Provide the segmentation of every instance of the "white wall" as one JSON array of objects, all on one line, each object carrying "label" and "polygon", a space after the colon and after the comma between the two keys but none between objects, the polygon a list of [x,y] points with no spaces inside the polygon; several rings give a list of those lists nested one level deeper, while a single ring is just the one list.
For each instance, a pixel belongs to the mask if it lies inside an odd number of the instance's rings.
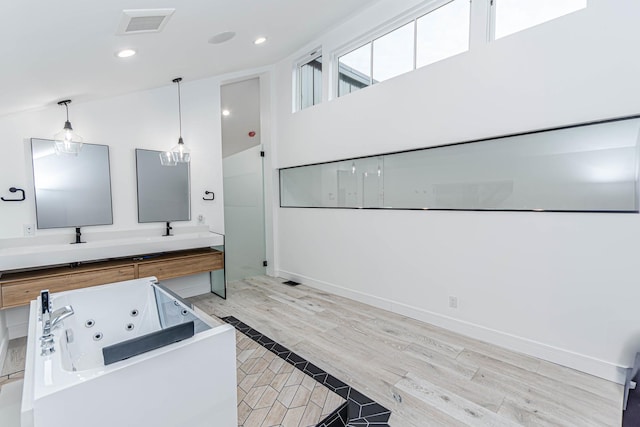
[{"label": "white wall", "polygon": [[[176,85],[169,82],[166,87],[97,101],[70,105],[70,118],[75,130],[83,137],[86,143],[109,144],[113,210],[113,225],[83,228],[83,233],[135,230],[157,230],[159,235],[165,231],[163,223],[137,224],[135,148],[162,150],[175,146],[178,136],[178,110]],[[175,229],[196,225],[198,216],[203,215],[211,230],[224,233],[219,86],[219,79],[211,79],[181,83],[183,132],[185,143],[192,149],[191,174],[191,197],[192,221],[172,223]],[[0,194],[9,195],[8,188],[14,186],[26,189],[27,200],[20,203],[0,203],[0,248],[4,239],[22,237],[24,224],[35,224],[35,208],[31,170],[29,137],[50,139],[64,123],[65,116],[64,109],[54,104],[51,108],[0,117],[0,145],[4,151],[0,159]],[[26,307],[0,312],[0,350],[4,339],[25,334],[28,311]],[[197,275],[177,283],[169,281],[169,285],[186,297],[208,291],[208,275]],[[73,241],[74,229],[36,230],[36,236],[67,235]],[[215,201],[202,201],[206,189],[216,194]]]},{"label": "white wall", "polygon": [[[75,130],[84,137],[85,142],[110,145],[110,153],[114,225],[88,228],[84,231],[116,231],[146,228],[161,229],[163,224],[137,224],[135,163],[135,148],[168,149],[177,143],[178,132],[177,91],[175,84],[169,83],[166,87],[97,101],[70,105],[70,118]],[[222,193],[222,181],[220,149],[219,90],[217,79],[195,81],[182,84],[183,134],[185,142],[192,150],[191,175],[192,221],[175,223],[175,228],[196,224],[198,214],[204,214],[207,224],[216,230],[223,231],[223,217],[222,200],[207,202],[201,200],[205,190]],[[5,153],[0,160],[0,192],[5,194],[11,186],[25,188],[28,200],[21,203],[1,203],[3,219],[0,223],[0,238],[22,237],[22,224],[36,222],[31,172],[29,137],[50,138],[64,123],[64,109],[56,105],[40,111],[17,114],[0,118],[0,139]],[[56,234],[74,234],[72,229],[58,230],[37,230],[37,235]]]},{"label": "white wall", "polygon": [[[640,296],[637,275],[637,243],[640,237],[640,217],[634,214],[438,212],[278,209],[276,221],[277,268],[282,275],[322,288],[616,381],[623,379],[621,367],[629,366],[640,347],[640,330],[635,312]],[[640,30],[634,17],[640,16],[640,3],[623,0],[590,0],[588,8],[491,43],[474,45],[470,51],[338,99],[334,99],[296,113],[291,114],[292,62],[301,55],[294,55],[276,66],[277,167],[283,167],[455,142],[640,113],[640,60],[636,54]],[[325,59],[331,51],[418,2],[399,0],[378,3],[308,46],[322,45]],[[447,308],[450,294],[459,298],[458,310]]]}]

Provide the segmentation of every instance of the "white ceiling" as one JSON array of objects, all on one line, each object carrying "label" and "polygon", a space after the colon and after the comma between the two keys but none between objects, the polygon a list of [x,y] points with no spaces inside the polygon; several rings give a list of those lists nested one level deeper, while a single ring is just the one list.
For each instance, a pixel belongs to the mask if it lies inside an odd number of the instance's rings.
[{"label": "white ceiling", "polygon": [[[0,17],[0,54],[3,59],[0,68],[0,116],[20,111],[52,105],[66,97],[78,102],[173,84],[171,78],[181,76],[187,81],[272,64],[296,51],[328,29],[379,0],[93,0],[9,0],[3,2]],[[152,9],[175,8],[175,12],[160,33],[116,35],[123,9]],[[234,31],[238,34],[231,41],[218,45],[208,44],[210,37],[224,31]],[[136,48],[138,55],[127,59],[115,58],[115,51],[126,47]],[[261,34],[269,39],[264,45],[255,46],[252,41]]]}]

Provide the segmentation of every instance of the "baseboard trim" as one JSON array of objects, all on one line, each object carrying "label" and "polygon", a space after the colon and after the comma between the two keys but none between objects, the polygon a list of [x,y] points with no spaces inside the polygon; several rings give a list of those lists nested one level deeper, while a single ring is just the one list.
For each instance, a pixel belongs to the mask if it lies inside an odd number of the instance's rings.
[{"label": "baseboard trim", "polygon": [[318,280],[296,273],[280,270],[274,275],[290,280],[294,280],[316,289],[328,292],[437,326],[514,351],[564,366],[620,384],[625,384],[628,367],[616,365],[616,364],[522,337],[455,318],[391,300],[352,290],[330,283]]},{"label": "baseboard trim", "polygon": [[378,297],[357,291],[352,290],[326,282],[318,280],[302,275],[281,270],[276,272],[275,277],[286,278],[284,279],[292,280],[319,290],[325,291],[379,308],[389,311],[393,311],[393,302],[387,299]]},{"label": "baseboard trim", "polygon": [[511,350],[564,366],[620,384],[625,384],[627,368],[616,365],[612,363],[529,339],[436,313],[401,303],[394,303],[391,311],[403,315],[477,339]]}]

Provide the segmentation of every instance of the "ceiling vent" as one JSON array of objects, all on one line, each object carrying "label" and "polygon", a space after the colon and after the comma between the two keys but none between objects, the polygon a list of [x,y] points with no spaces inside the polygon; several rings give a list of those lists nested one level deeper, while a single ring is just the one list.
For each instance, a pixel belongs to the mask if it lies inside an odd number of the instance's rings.
[{"label": "ceiling vent", "polygon": [[175,9],[171,8],[163,9],[137,9],[123,10],[122,17],[116,34],[120,35],[159,32],[163,29],[171,15],[174,13]]}]

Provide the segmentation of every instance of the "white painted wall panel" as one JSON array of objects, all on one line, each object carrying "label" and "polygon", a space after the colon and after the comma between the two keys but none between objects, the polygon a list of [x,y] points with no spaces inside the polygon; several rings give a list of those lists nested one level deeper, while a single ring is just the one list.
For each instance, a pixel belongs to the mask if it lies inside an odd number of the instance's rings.
[{"label": "white painted wall panel", "polygon": [[[379,305],[505,346],[619,381],[621,367],[628,366],[640,345],[640,329],[635,314],[640,288],[637,284],[637,243],[640,237],[639,215],[589,214],[371,211],[349,210],[279,209],[277,222],[278,268],[287,277],[297,277],[310,284]],[[588,8],[488,44],[474,44],[468,52],[346,96],[291,114],[291,59],[277,65],[277,166],[284,167],[442,144],[640,113],[640,60],[635,53],[640,32],[635,20],[640,14],[639,2],[591,0]],[[353,39],[417,1],[381,2],[313,43],[323,45],[324,56],[348,40]],[[458,310],[447,308],[450,294],[459,297]]]}]

